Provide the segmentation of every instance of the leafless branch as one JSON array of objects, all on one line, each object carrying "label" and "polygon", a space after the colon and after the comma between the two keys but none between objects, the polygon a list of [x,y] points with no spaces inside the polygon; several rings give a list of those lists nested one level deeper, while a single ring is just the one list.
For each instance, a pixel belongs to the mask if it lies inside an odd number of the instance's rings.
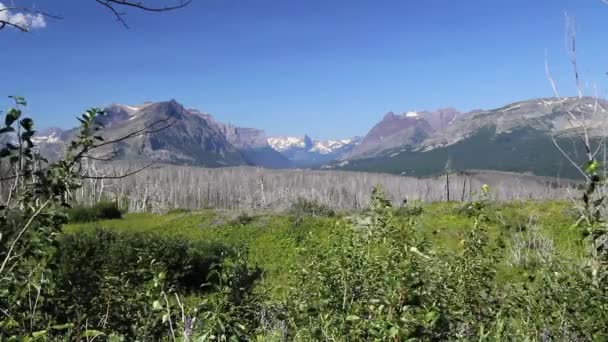
[{"label": "leafless branch", "polygon": [[191,0],[184,1],[184,0],[179,1],[176,5],[170,6],[156,6],[146,5],[144,2],[140,1],[112,0],[94,0],[98,3],[110,10],[115,17],[117,21],[121,23],[125,28],[130,28],[124,19],[125,13],[118,10],[117,6],[121,6],[134,8],[146,11],[155,12],[162,12],[174,10],[183,8],[189,5],[193,1]]},{"label": "leafless branch", "polygon": [[[106,146],[111,145],[139,136],[151,134],[164,130],[174,125],[179,120],[176,118],[174,119],[168,118],[158,120],[150,124],[139,130],[130,133],[119,138],[103,142],[81,150],[72,158],[72,167],[76,168],[75,172],[80,172],[82,169],[81,160],[86,159],[108,162],[114,160],[116,156],[116,152],[113,151],[110,156],[104,157],[100,157],[91,155],[90,152],[96,149]],[[128,177],[144,170],[157,163],[156,160],[148,165],[138,170],[120,175],[108,176],[100,176],[84,175],[83,178],[90,179],[119,179]],[[0,178],[0,182],[5,181],[14,180],[22,174],[16,174]],[[162,123],[166,123],[167,124],[160,127],[155,127]]]},{"label": "leafless branch", "polygon": [[98,2],[103,2],[112,5],[117,5],[126,6],[153,12],[162,12],[174,10],[183,8],[189,5],[193,0],[183,0],[179,1],[176,5],[170,6],[149,6],[145,4],[141,1],[135,2],[136,1],[116,0],[95,0]]},{"label": "leafless branch", "polygon": [[[52,14],[31,8],[25,7],[20,7],[11,6],[5,7],[0,8],[0,12],[16,11],[23,12],[30,14],[42,16],[46,18],[57,19],[63,19],[61,16]],[[9,20],[0,20],[0,30],[6,27],[12,27],[17,29],[23,32],[30,32],[30,28],[25,24],[21,25],[17,23],[12,22]]]},{"label": "leafless branch", "polygon": [[[189,5],[193,0],[180,0],[175,3],[175,5],[149,5],[142,1],[118,0],[94,0],[99,4],[105,7],[112,12],[117,21],[121,23],[125,28],[129,28],[124,18],[126,14],[118,9],[121,7],[128,7],[150,12],[163,12],[175,10],[183,8]],[[46,18],[59,19],[63,19],[61,16],[48,13],[29,7],[20,7],[10,6],[6,7],[0,8],[0,12],[7,11],[14,11],[23,12],[35,15],[39,15]],[[30,27],[26,23],[22,24],[13,22],[9,20],[0,20],[0,31],[6,27],[12,27],[23,32],[30,32]]]},{"label": "leafless branch", "polygon": [[37,211],[33,214],[24,226],[19,232],[17,236],[11,244],[1,265],[0,266],[0,273],[1,275],[11,257],[11,255],[16,245],[23,235],[26,232],[33,222],[40,214],[50,203],[50,198],[44,204],[39,207]]},{"label": "leafless branch", "polygon": [[129,29],[129,27],[125,20],[123,18],[124,12],[120,12],[113,6],[107,1],[95,0],[97,2],[110,10],[113,14],[118,22],[122,24],[125,28]]},{"label": "leafless branch", "polygon": [[8,26],[11,27],[15,28],[23,32],[29,32],[29,29],[26,28],[16,24],[14,24],[8,21],[0,20],[0,30]]},{"label": "leafless branch", "polygon": [[556,97],[559,98],[560,96],[555,82],[552,76],[549,65],[548,58],[548,54],[546,50],[545,52],[545,70],[546,76],[550,83],[553,91]]},{"label": "leafless branch", "polygon": [[[175,119],[171,120],[171,117],[166,119],[161,119],[154,122],[150,124],[139,130],[130,133],[122,137],[109,141],[103,142],[95,145],[90,149],[96,149],[105,146],[115,144],[119,142],[139,136],[155,133],[166,129],[174,125],[179,119]],[[165,123],[167,124],[159,128],[155,128],[158,124]]]},{"label": "leafless branch", "polygon": [[108,175],[101,176],[85,175],[81,175],[81,178],[86,179],[98,180],[109,179],[121,179],[129,177],[149,168],[150,167],[158,163],[156,162],[158,161],[153,161],[140,168],[136,170],[132,171],[120,175],[106,176]]},{"label": "leafless branch", "polygon": [[83,155],[82,158],[84,159],[88,159],[96,161],[110,161],[114,160],[117,156],[117,152],[113,151],[108,157],[98,157],[87,154]]},{"label": "leafless branch", "polygon": [[552,136],[552,140],[555,146],[570,163],[587,179],[589,178],[587,175],[579,165],[570,157],[568,153],[564,151],[560,145],[557,142],[554,136]]},{"label": "leafless branch", "polygon": [[583,95],[582,88],[580,82],[580,77],[578,69],[577,59],[576,30],[574,17],[569,16],[566,12],[565,16],[566,26],[566,34],[567,44],[569,44],[570,61],[573,67],[574,76],[578,94],[582,100]]}]

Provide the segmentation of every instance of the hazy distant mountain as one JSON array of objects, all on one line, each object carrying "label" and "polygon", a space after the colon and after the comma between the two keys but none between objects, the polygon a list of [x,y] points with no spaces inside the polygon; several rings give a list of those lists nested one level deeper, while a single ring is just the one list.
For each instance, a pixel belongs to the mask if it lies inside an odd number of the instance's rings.
[{"label": "hazy distant mountain", "polygon": [[270,168],[290,168],[294,166],[289,159],[269,146],[267,137],[264,131],[259,129],[253,128],[238,127],[229,123],[228,124],[222,123],[214,119],[214,117],[207,113],[203,113],[195,109],[188,109],[192,113],[198,115],[217,127],[220,132],[222,132],[228,141],[240,151],[248,165],[259,166]]},{"label": "hazy distant mountain", "polygon": [[427,111],[417,112],[412,111],[398,115],[391,112],[387,113],[381,121],[372,128],[366,136],[362,139],[361,143],[341,158],[342,160],[361,158],[367,158],[375,156],[387,150],[403,146],[416,146],[427,139],[435,132],[445,129],[458,118],[462,114],[455,109],[450,108],[446,109],[442,109],[432,112]]},{"label": "hazy distant mountain", "polygon": [[[394,133],[389,132],[391,137],[401,134],[403,144],[399,145],[393,141],[375,149],[373,154],[364,155],[360,154],[327,167],[423,175],[442,172],[447,160],[451,160],[452,168],[457,170],[472,169],[488,169],[519,172],[530,172],[541,175],[574,177],[579,176],[577,172],[565,159],[553,144],[552,136],[577,160],[583,158],[581,140],[571,139],[580,133],[580,127],[575,127],[570,119],[571,114],[579,117],[583,115],[590,128],[591,140],[599,140],[604,131],[608,131],[607,115],[608,103],[590,98],[567,98],[563,99],[549,98],[518,102],[497,109],[458,114],[443,127],[430,131],[425,123],[410,123],[406,126],[407,117],[388,118],[388,120],[397,123],[392,127],[401,127]],[[421,127],[416,139],[403,133],[414,132],[408,127]],[[382,126],[387,122],[386,117],[375,129]],[[368,134],[366,139],[377,135]]]},{"label": "hazy distant mountain", "polygon": [[[269,147],[264,131],[252,128],[244,128],[218,122],[210,115],[194,109],[187,109],[174,100],[156,103],[150,102],[139,105],[132,105],[113,104],[104,109],[106,114],[98,119],[104,126],[102,134],[106,140],[114,139],[142,129],[159,120],[167,120],[167,123],[159,123],[156,128],[172,123],[168,128],[151,134],[137,136],[114,145],[112,151],[105,149],[104,153],[117,153],[117,158],[125,160],[154,160],[159,162],[189,165],[201,165],[213,167],[221,166],[250,165],[278,168],[288,168],[292,165],[287,158]],[[54,128],[37,133],[34,139],[37,143],[42,154],[54,159],[62,155],[65,151],[66,143],[72,139],[75,129],[64,131]]]},{"label": "hazy distant mountain", "polygon": [[272,148],[285,156],[297,167],[314,167],[340,158],[351,151],[358,143],[360,139],[356,138],[335,140],[313,140],[307,134],[303,137],[272,137],[268,138],[268,143]]}]

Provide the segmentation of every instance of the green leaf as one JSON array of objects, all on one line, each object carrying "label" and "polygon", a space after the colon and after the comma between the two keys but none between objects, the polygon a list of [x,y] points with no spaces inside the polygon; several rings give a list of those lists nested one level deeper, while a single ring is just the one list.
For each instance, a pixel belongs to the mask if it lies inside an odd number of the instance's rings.
[{"label": "green leaf", "polygon": [[43,336],[47,335],[48,331],[46,330],[40,330],[42,331],[37,331],[32,333],[32,337],[35,339],[36,339]]},{"label": "green leaf", "polygon": [[125,341],[124,337],[120,335],[112,334],[107,337],[108,341],[109,342],[118,342]]},{"label": "green leaf", "polygon": [[157,300],[153,302],[153,306],[152,306],[154,310],[160,310],[162,309],[162,305],[161,305],[160,301]]},{"label": "green leaf", "polygon": [[30,118],[24,118],[20,123],[23,128],[28,131],[31,131],[33,127],[34,123],[34,121]]},{"label": "green leaf", "polygon": [[164,323],[168,322],[170,318],[169,314],[164,314],[162,317],[162,323]]},{"label": "green leaf", "polygon": [[57,330],[65,330],[73,328],[74,324],[72,323],[65,323],[67,324],[55,325],[51,326],[52,329]]},{"label": "green leaf", "polygon": [[27,106],[27,102],[24,97],[18,96],[9,96],[9,98],[12,98],[15,102],[17,105],[26,106]]},{"label": "green leaf", "polygon": [[100,331],[96,330],[86,330],[86,331],[82,333],[80,337],[94,338],[96,337],[105,336],[106,334]]},{"label": "green leaf", "polygon": [[5,120],[5,124],[6,126],[10,126],[17,120],[18,120],[21,115],[21,111],[17,109],[11,108],[6,115]]},{"label": "green leaf", "polygon": [[437,316],[437,312],[433,311],[428,311],[425,316],[425,320],[428,322],[432,322]]},{"label": "green leaf", "polygon": [[586,173],[590,173],[589,174],[597,172],[597,171],[599,168],[599,163],[595,160],[591,160],[586,164],[584,169]]},{"label": "green leaf", "polygon": [[350,315],[346,317],[346,321],[356,321],[360,320],[360,317],[355,315]]},{"label": "green leaf", "polygon": [[483,193],[487,195],[489,193],[489,189],[490,189],[488,184],[483,184],[481,188],[483,192]]}]

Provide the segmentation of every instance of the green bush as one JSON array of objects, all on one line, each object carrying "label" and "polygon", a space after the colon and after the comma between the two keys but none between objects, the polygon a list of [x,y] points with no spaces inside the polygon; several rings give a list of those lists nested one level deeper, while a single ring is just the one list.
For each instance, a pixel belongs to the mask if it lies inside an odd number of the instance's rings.
[{"label": "green bush", "polygon": [[401,206],[400,207],[395,209],[395,214],[398,216],[408,217],[417,216],[421,215],[424,211],[424,209],[421,202],[419,201],[410,201],[404,200]]},{"label": "green bush", "polygon": [[190,213],[191,211],[190,209],[182,208],[172,208],[174,209],[170,209],[167,213],[167,215],[185,214]]},{"label": "green bush", "polygon": [[242,212],[235,218],[230,221],[231,226],[232,225],[239,225],[244,226],[249,224],[255,220],[255,217],[245,212]]},{"label": "green bush", "polygon": [[333,217],[336,215],[335,211],[327,206],[320,203],[314,200],[310,200],[300,197],[292,204],[288,211],[289,215],[292,217],[295,226],[299,226],[306,217]]},{"label": "green bush", "polygon": [[67,212],[70,222],[74,223],[87,222],[91,222],[99,220],[116,219],[122,218],[122,213],[118,207],[116,203],[110,202],[100,202],[91,207],[86,207],[78,206],[68,209]]},{"label": "green bush", "polygon": [[[96,230],[92,232],[65,235],[61,240],[58,253],[55,260],[57,269],[54,276],[56,291],[52,306],[47,307],[47,314],[54,317],[61,322],[70,322],[81,328],[85,321],[94,322],[107,321],[106,328],[127,337],[152,337],[162,333],[147,325],[142,314],[149,310],[154,298],[150,296],[150,287],[158,275],[162,273],[166,288],[184,295],[196,294],[201,295],[208,290],[201,285],[207,283],[210,272],[226,256],[232,253],[222,245],[191,241],[181,238],[169,238],[151,234],[117,233],[104,230]],[[83,300],[74,301],[75,297]],[[137,326],[136,333],[132,328]]]}]

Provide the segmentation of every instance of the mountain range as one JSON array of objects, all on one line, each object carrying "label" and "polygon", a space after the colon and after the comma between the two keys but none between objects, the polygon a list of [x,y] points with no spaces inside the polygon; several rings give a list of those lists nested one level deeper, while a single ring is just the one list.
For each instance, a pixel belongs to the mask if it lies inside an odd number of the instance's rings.
[{"label": "mountain range", "polygon": [[[536,99],[514,103],[492,110],[479,110],[463,113],[451,110],[417,113],[410,112],[399,116],[389,113],[372,129],[359,146],[343,159],[324,166],[328,168],[387,172],[420,176],[442,173],[448,165],[451,170],[485,169],[574,178],[581,177],[579,171],[570,164],[555,145],[559,145],[576,163],[582,164],[585,158],[584,147],[581,140],[583,123],[587,124],[590,142],[596,146],[604,143],[602,138],[608,127],[607,115],[608,102],[590,97]],[[431,120],[441,124],[433,127]]]},{"label": "mountain range", "polygon": [[[192,108],[186,108],[174,100],[162,102],[148,102],[137,105],[112,104],[104,109],[105,115],[100,117],[99,121],[103,126],[102,134],[106,140],[112,140],[147,128],[154,133],[142,134],[115,144],[111,150],[101,151],[102,154],[113,155],[120,160],[152,160],[164,163],[213,167],[247,165],[276,168],[314,167],[339,158],[355,144],[355,140],[351,139],[335,141],[313,141],[309,138],[287,138],[267,137],[263,130],[236,126],[218,121],[211,115]],[[54,160],[61,156],[76,132],[76,128],[65,130],[57,128],[50,128],[37,133],[34,139],[43,155]],[[289,144],[294,139],[302,143]]]},{"label": "mountain range", "polygon": [[[599,142],[607,128],[606,118],[608,103],[588,97],[536,99],[514,103],[497,109],[460,112],[452,107],[431,111],[409,111],[402,114],[388,113],[363,137],[327,140],[315,140],[306,135],[302,137],[268,137],[263,130],[236,126],[218,121],[211,115],[192,108],[187,108],[175,101],[149,102],[137,105],[112,104],[105,109],[106,115],[99,121],[104,124],[103,134],[107,141],[149,127],[168,126],[151,134],[141,135],[122,141],[103,153],[111,153],[119,159],[134,160],[153,160],[164,163],[215,167],[245,165],[252,165],[270,168],[324,168],[386,172],[422,176],[441,173],[448,164],[452,170],[487,169],[568,177],[580,176],[577,170],[568,163],[554,144],[558,144],[577,161],[583,161],[582,145],[574,138],[581,134],[581,121],[572,118],[583,118],[588,127],[591,141]],[[62,154],[75,131],[52,128],[38,133],[35,138],[42,154],[54,159]]]}]

